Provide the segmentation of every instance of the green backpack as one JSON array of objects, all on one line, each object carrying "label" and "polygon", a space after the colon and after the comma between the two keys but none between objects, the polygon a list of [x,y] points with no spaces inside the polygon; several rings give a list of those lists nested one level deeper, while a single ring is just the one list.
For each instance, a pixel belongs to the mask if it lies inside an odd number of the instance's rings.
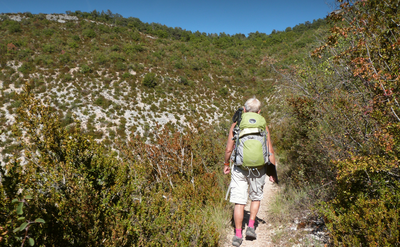
[{"label": "green backpack", "polygon": [[266,129],[266,122],[264,118],[260,115],[256,113],[252,112],[246,112],[241,115],[241,120],[237,122],[238,127],[234,132],[235,147],[234,151],[231,156],[231,160],[238,166],[241,166],[245,168],[260,168],[267,164],[269,160],[268,141]]}]

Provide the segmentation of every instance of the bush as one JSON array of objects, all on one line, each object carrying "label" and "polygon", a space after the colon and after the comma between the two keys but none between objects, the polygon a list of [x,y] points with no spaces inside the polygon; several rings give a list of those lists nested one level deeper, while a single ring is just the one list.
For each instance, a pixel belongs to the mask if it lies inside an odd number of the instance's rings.
[{"label": "bush", "polygon": [[186,86],[189,85],[189,82],[187,78],[183,76],[180,76],[179,81],[180,83]]},{"label": "bush", "polygon": [[0,168],[2,179],[0,186],[0,221],[2,228],[2,245],[11,246],[20,245],[22,232],[13,230],[21,225],[25,220],[12,213],[15,208],[12,198],[30,198],[29,207],[24,207],[24,212],[30,219],[41,218],[46,222],[39,227],[29,227],[29,237],[33,237],[38,246],[169,246],[175,244],[182,246],[217,246],[220,235],[213,213],[222,210],[226,205],[222,199],[224,183],[216,177],[215,168],[223,148],[217,137],[207,138],[201,135],[195,136],[189,130],[186,135],[167,130],[156,135],[157,145],[149,145],[143,142],[137,137],[132,137],[130,143],[122,142],[118,144],[119,158],[109,149],[102,146],[81,131],[78,121],[69,131],[61,126],[56,114],[49,113],[48,109],[30,95],[23,95],[23,107],[19,113],[17,129],[24,130],[25,135],[21,144],[26,151],[26,162],[23,167],[15,160]]},{"label": "bush", "polygon": [[[391,80],[399,75],[392,69],[398,66],[399,60],[397,49],[400,45],[394,41],[400,39],[400,33],[398,29],[393,32],[386,32],[393,26],[394,16],[398,22],[397,2],[389,1],[384,3],[377,1],[351,1],[342,4],[340,13],[330,15],[330,19],[335,24],[325,44],[314,51],[311,61],[302,61],[302,65],[294,74],[292,70],[284,76],[289,76],[287,88],[291,88],[289,100],[291,118],[288,122],[286,131],[282,131],[282,144],[287,145],[284,149],[287,153],[285,162],[290,166],[287,176],[295,185],[332,183],[329,200],[320,202],[319,208],[325,219],[335,246],[398,246],[400,237],[400,227],[398,203],[400,199],[400,174],[398,158],[400,154],[400,131],[399,104],[391,104],[399,93],[399,80]],[[370,20],[365,24],[366,15]],[[295,75],[295,79],[288,74]],[[352,46],[363,43],[359,46]],[[363,25],[363,29],[358,28]]]},{"label": "bush", "polygon": [[9,21],[8,29],[10,33],[15,33],[20,32],[22,31],[20,23],[16,21]]},{"label": "bush", "polygon": [[55,32],[55,30],[50,28],[51,29],[44,29],[43,32],[46,36],[52,36]]},{"label": "bush", "polygon": [[73,35],[72,38],[74,41],[80,41],[80,37],[77,35]]},{"label": "bush", "polygon": [[81,68],[81,73],[85,74],[89,73],[93,72],[92,71],[91,67],[86,64],[82,64],[80,70]]},{"label": "bush", "polygon": [[149,88],[154,88],[157,84],[157,78],[155,73],[147,73],[144,77],[142,83],[145,86]]},{"label": "bush", "polygon": [[133,32],[132,32],[130,36],[132,39],[132,40],[137,41],[139,41],[141,37],[140,36],[139,32],[135,31]]},{"label": "bush", "polygon": [[[341,172],[338,178],[338,183],[335,198],[327,203],[320,204],[320,212],[324,214],[328,221],[327,227],[332,234],[334,243],[338,246],[342,243],[346,243],[350,246],[358,246],[370,244],[378,246],[396,246],[399,242],[400,230],[400,210],[394,202],[400,202],[400,183],[399,179],[394,178],[390,171],[381,168],[388,166],[385,164],[387,160],[380,157],[353,157],[350,159],[337,164]],[[364,169],[360,169],[359,166],[364,166]]]},{"label": "bush", "polygon": [[118,61],[115,65],[115,68],[120,71],[123,71],[127,69],[127,65],[123,62],[122,61]]},{"label": "bush", "polygon": [[68,45],[70,48],[77,48],[80,46],[75,42],[69,42]]},{"label": "bush", "polygon": [[221,66],[222,65],[221,61],[212,59],[211,62],[213,65]]},{"label": "bush", "polygon": [[174,68],[178,69],[182,69],[184,66],[182,62],[183,61],[176,61],[174,65]]},{"label": "bush", "polygon": [[234,74],[238,76],[243,76],[244,74],[243,68],[239,67],[234,70]]},{"label": "bush", "polygon": [[109,60],[108,56],[107,56],[103,53],[97,53],[95,57],[96,64],[97,63],[101,65],[102,65],[106,64]]},{"label": "bush", "polygon": [[69,82],[67,81],[72,81],[73,79],[72,75],[68,73],[66,73],[65,75],[64,73],[63,80],[64,81]]},{"label": "bush", "polygon": [[124,75],[123,73],[121,77],[124,79],[127,79],[132,77],[132,76],[129,72],[125,72]]},{"label": "bush", "polygon": [[87,29],[83,30],[82,34],[87,37],[90,38],[95,38],[96,36],[96,34],[94,30],[92,29]]},{"label": "bush", "polygon": [[119,51],[120,49],[121,48],[117,45],[113,45],[110,49],[112,50],[110,51]]},{"label": "bush", "polygon": [[26,74],[30,72],[33,68],[33,65],[29,63],[24,63],[18,68],[18,72],[19,71],[24,74]]},{"label": "bush", "polygon": [[219,89],[219,94],[222,96],[227,96],[229,91],[228,92],[228,88],[227,87],[223,87]]},{"label": "bush", "polygon": [[63,65],[68,64],[71,60],[71,58],[69,54],[63,54],[59,56],[59,59],[60,63],[65,64]]},{"label": "bush", "polygon": [[112,103],[112,101],[108,100],[102,95],[98,96],[94,102],[94,104],[100,106],[104,109],[108,109],[109,107]]},{"label": "bush", "polygon": [[56,46],[51,44],[44,44],[42,48],[43,52],[50,53],[54,53],[56,50]]}]

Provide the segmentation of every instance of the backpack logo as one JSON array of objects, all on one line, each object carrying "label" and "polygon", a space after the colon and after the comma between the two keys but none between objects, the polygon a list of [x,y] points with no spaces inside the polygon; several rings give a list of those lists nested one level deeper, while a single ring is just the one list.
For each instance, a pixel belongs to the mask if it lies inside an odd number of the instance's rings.
[{"label": "backpack logo", "polygon": [[251,124],[255,124],[257,121],[257,120],[252,118],[250,119],[249,120],[250,125]]}]

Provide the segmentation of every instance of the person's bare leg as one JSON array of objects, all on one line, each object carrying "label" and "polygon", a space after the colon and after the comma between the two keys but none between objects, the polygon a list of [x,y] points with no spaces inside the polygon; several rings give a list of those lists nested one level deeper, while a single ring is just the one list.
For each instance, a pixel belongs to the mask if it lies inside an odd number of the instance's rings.
[{"label": "person's bare leg", "polygon": [[257,213],[258,213],[260,205],[260,201],[252,201],[250,207],[250,220],[251,220],[255,221]]},{"label": "person's bare leg", "polygon": [[234,211],[234,217],[235,225],[235,229],[242,229],[242,225],[244,216],[244,209],[245,205],[241,204],[235,204]]},{"label": "person's bare leg", "polygon": [[257,234],[255,232],[255,227],[254,225],[257,213],[258,213],[260,205],[260,201],[252,201],[250,207],[250,217],[247,229],[246,230],[246,239],[253,240],[254,240],[257,238]]}]

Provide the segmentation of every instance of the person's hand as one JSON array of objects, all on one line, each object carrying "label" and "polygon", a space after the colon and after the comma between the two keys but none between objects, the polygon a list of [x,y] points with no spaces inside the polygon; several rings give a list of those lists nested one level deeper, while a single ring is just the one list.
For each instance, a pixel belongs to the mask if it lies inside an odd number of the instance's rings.
[{"label": "person's hand", "polygon": [[230,166],[224,165],[224,169],[223,170],[224,174],[229,174],[230,172]]},{"label": "person's hand", "polygon": [[277,178],[274,176],[269,176],[269,179],[271,182],[275,182],[276,184]]}]

